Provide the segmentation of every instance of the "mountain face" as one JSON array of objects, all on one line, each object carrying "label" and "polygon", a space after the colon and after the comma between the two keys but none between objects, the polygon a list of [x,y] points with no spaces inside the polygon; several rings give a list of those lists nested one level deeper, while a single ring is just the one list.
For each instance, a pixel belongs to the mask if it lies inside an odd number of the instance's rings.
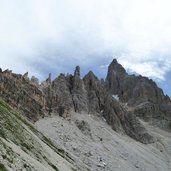
[{"label": "mountain face", "polygon": [[43,93],[37,86],[37,84],[35,84],[35,82],[29,80],[27,73],[23,75],[17,74],[15,74],[8,70],[5,71],[0,73],[0,97],[6,101],[8,103],[15,108],[20,110],[27,118],[33,121],[35,121],[37,120],[39,116],[43,116],[44,114],[43,109],[44,111],[45,103],[45,97]]},{"label": "mountain face", "polygon": [[140,123],[138,118],[140,118],[164,129],[171,130],[171,101],[169,97],[164,95],[162,90],[151,80],[145,77],[132,75],[128,75],[125,69],[114,59],[108,68],[107,76],[105,81],[98,79],[91,70],[82,80],[80,76],[80,67],[77,66],[73,75],[69,75],[61,74],[54,80],[51,79],[51,73],[45,81],[40,84],[37,78],[33,77],[30,80],[27,73],[23,75],[15,74],[8,70],[0,72],[0,97],[16,109],[22,112],[29,120],[34,122],[43,117],[53,114],[58,114],[66,119],[72,111],[82,113],[97,114],[105,118],[108,124],[116,131],[128,135],[136,140],[146,144],[154,142],[154,138],[147,132],[144,126]]},{"label": "mountain face", "polygon": [[122,101],[128,103],[128,105],[133,106],[137,106],[137,105],[142,103],[143,102],[160,103],[170,104],[170,100],[169,97],[164,95],[162,90],[161,89],[157,87],[156,83],[150,79],[146,77],[132,75],[128,75],[123,67],[119,64],[118,64],[116,60],[113,60],[111,64],[109,65],[108,70],[106,81],[106,86],[109,91],[113,94],[118,94],[121,100]]},{"label": "mountain face", "polygon": [[120,101],[127,104],[132,110],[135,115],[147,121],[149,121],[157,125],[162,128],[171,129],[171,101],[169,97],[164,95],[163,91],[159,88],[157,86],[155,82],[150,79],[146,77],[130,75],[128,75],[123,67],[119,64],[118,64],[116,60],[113,60],[111,64],[110,64],[108,68],[108,72],[106,80],[106,88],[113,94],[117,94],[119,97]]}]

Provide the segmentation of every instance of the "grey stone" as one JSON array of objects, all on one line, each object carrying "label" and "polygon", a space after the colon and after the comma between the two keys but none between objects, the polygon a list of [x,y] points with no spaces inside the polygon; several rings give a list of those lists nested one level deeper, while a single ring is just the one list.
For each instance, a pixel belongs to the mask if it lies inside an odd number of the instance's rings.
[{"label": "grey stone", "polygon": [[91,138],[92,137],[91,132],[90,126],[89,126],[88,122],[87,122],[83,120],[79,121],[81,120],[76,120],[75,123],[76,125],[85,136],[89,136]]}]

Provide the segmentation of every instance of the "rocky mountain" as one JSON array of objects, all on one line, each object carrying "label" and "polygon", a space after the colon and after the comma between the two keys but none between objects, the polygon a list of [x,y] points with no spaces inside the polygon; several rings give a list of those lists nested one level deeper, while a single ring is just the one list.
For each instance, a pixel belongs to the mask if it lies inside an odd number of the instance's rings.
[{"label": "rocky mountain", "polygon": [[114,59],[108,68],[107,76],[105,81],[99,80],[91,70],[82,80],[80,77],[80,67],[77,66],[73,75],[69,75],[61,74],[54,80],[51,79],[51,73],[46,80],[39,85],[38,83],[38,79],[33,76],[30,81],[27,73],[23,75],[15,74],[8,70],[0,73],[0,94],[1,98],[14,107],[22,112],[29,120],[34,121],[38,120],[40,118],[53,113],[57,113],[61,116],[67,117],[70,113],[70,111],[92,113],[97,113],[104,117],[114,130],[130,135],[133,138],[144,143],[148,143],[153,142],[153,138],[147,133],[136,117],[138,117],[157,125],[165,129],[171,129],[171,101],[169,97],[164,95],[163,91],[159,88],[157,86],[154,81],[142,76],[129,75],[123,67]]},{"label": "rocky mountain", "polygon": [[152,80],[142,76],[128,75],[123,67],[114,59],[110,65],[109,66],[106,81],[106,86],[108,90],[109,90],[111,94],[117,94],[120,100],[121,101],[131,107],[132,112],[137,116],[142,118],[143,119],[159,126],[160,127],[167,129],[171,129],[171,101],[169,97],[164,95],[163,91],[158,87],[157,87],[156,83]]},{"label": "rocky mountain", "polygon": [[[107,76],[105,80],[99,80],[91,70],[81,79],[80,68],[78,65],[76,68],[73,75],[69,74],[66,75],[61,73],[56,79],[52,80],[50,73],[49,76],[46,80],[39,84],[39,81],[36,77],[28,78],[28,73],[22,75],[13,73],[9,70],[4,71],[0,70],[0,98],[10,105],[16,110],[23,114],[27,119],[33,123],[45,117],[55,116],[59,116],[67,120],[70,120],[72,113],[76,112],[86,116],[89,115],[97,116],[105,120],[112,129],[122,135],[128,136],[144,144],[152,144],[156,142],[156,137],[148,131],[144,125],[143,120],[151,125],[156,126],[170,132],[171,128],[171,101],[156,84],[153,80],[147,78],[142,76],[129,75],[123,67],[114,59],[108,68]],[[88,131],[91,138],[90,128],[87,130],[86,124],[84,121],[80,123],[75,121],[77,128],[83,128],[83,133]]]}]

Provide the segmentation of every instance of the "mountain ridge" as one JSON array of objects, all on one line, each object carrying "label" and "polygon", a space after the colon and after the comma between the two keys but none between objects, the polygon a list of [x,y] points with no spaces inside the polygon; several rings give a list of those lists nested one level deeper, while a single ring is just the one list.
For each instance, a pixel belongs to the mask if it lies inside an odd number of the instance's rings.
[{"label": "mountain ridge", "polygon": [[[105,80],[99,80],[92,71],[91,71],[81,79],[80,68],[78,65],[75,69],[74,74],[60,74],[56,79],[52,80],[51,75],[44,81],[40,84],[38,84],[38,79],[33,76],[30,81],[27,73],[23,75],[12,73],[10,70],[0,71],[0,96],[4,100],[17,109],[23,112],[24,115],[30,120],[34,122],[38,120],[39,118],[50,115],[54,113],[58,114],[64,118],[70,115],[71,111],[82,113],[99,114],[106,119],[107,123],[116,131],[128,134],[131,137],[143,143],[151,143],[155,141],[152,136],[148,134],[146,130],[136,118],[139,117],[156,125],[164,129],[171,130],[171,101],[169,97],[164,95],[163,91],[150,79],[140,76],[128,75],[125,69],[114,59],[109,66],[107,76]],[[115,96],[119,96],[116,100]]]}]

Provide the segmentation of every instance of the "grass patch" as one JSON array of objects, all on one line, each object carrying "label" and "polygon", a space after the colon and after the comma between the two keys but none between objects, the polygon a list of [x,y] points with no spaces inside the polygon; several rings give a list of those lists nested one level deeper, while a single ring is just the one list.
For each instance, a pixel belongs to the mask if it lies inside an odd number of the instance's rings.
[{"label": "grass patch", "polygon": [[67,152],[62,149],[58,148],[53,144],[51,140],[43,135],[42,139],[44,143],[45,143],[51,148],[58,154],[69,162],[72,163],[76,162],[75,161],[68,153],[69,152]]},{"label": "grass patch", "polygon": [[2,163],[0,163],[0,171],[8,171]]},{"label": "grass patch", "polygon": [[47,163],[56,171],[60,171],[59,170],[56,166],[51,163]]},{"label": "grass patch", "polygon": [[3,128],[4,127],[0,127],[0,137],[4,138],[5,140],[6,138],[5,134]]},{"label": "grass patch", "polygon": [[25,148],[29,151],[31,151],[34,147],[32,145],[24,143],[21,143],[21,147]]},{"label": "grass patch", "polygon": [[50,162],[49,161],[46,156],[43,156],[43,158],[48,164],[49,165],[56,171],[60,171],[59,170],[55,165]]}]

